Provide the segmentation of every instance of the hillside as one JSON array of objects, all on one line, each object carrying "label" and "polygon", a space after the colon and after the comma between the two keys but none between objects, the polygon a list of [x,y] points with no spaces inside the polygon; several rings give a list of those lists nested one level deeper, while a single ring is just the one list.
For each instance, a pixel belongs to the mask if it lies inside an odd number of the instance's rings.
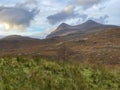
[{"label": "hillside", "polygon": [[10,35],[5,37],[4,37],[0,40],[13,40],[11,41],[18,40],[22,40],[20,41],[25,40],[34,40],[34,39],[26,36],[14,35]]},{"label": "hillside", "polygon": [[75,33],[88,33],[98,31],[105,30],[103,29],[117,28],[118,26],[111,25],[107,25],[101,24],[91,20],[89,20],[84,23],[79,25],[73,26],[68,25],[64,23],[63,22],[60,26],[59,25],[57,29],[47,36],[47,38],[49,38],[59,36],[64,36]]},{"label": "hillside", "polygon": [[0,58],[0,72],[2,72],[2,74],[0,74],[1,77],[0,84],[1,82],[0,86],[1,90],[44,90],[82,90],[119,90],[120,78],[120,68],[115,66],[113,67],[101,65],[87,64],[88,63],[81,64],[77,62],[71,61],[64,62],[62,61],[57,61],[59,60],[51,61],[49,58],[48,60],[37,57],[32,58],[30,57],[3,57],[5,58]]},{"label": "hillside", "polygon": [[119,59],[120,53],[120,28],[116,28],[112,29],[107,29],[102,31],[89,33],[82,35],[84,36],[79,35],[79,33],[70,34],[65,36],[52,38],[41,40],[17,40],[19,41],[13,40],[8,41],[4,40],[0,40],[0,56],[37,56],[48,57],[53,59],[57,59],[58,57],[57,53],[60,47],[64,46],[65,45],[66,47],[71,49],[74,53],[75,54],[70,55],[69,59],[76,60],[80,61],[80,62],[84,61],[88,61],[96,63],[111,64],[120,64],[120,57]]}]

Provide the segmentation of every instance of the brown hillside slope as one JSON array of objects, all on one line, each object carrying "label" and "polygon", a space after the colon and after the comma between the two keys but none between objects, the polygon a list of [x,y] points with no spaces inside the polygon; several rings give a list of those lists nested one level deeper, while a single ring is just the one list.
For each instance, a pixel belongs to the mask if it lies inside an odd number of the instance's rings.
[{"label": "brown hillside slope", "polygon": [[69,59],[73,60],[86,61],[97,63],[110,64],[120,64],[120,28],[117,28],[113,29],[107,29],[102,31],[86,34],[83,36],[81,37],[77,32],[77,35],[74,35],[74,39],[73,36],[71,40],[66,39],[67,37],[68,36],[63,37],[47,39],[43,40],[34,40],[16,41],[12,41],[0,40],[0,54],[1,56],[12,55],[30,55],[37,56],[35,55],[44,56],[49,56],[57,59],[57,52],[61,46],[65,44],[66,46],[75,52],[73,55],[70,55]]}]

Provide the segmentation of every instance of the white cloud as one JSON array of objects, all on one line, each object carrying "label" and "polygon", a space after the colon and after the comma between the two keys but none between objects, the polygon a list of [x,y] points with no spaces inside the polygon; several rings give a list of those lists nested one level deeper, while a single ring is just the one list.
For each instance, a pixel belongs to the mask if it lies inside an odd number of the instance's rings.
[{"label": "white cloud", "polygon": [[51,15],[47,17],[47,18],[49,22],[49,23],[53,25],[58,23],[61,22],[66,21],[66,20],[78,17],[80,15],[76,12],[75,11],[75,7],[73,5],[69,5],[67,6],[62,10],[61,11]]},{"label": "white cloud", "polygon": [[0,24],[4,25],[7,30],[13,29],[16,30],[25,30],[25,28],[29,26],[31,21],[31,19],[32,21],[37,14],[39,12],[35,9],[34,9],[30,11],[26,9],[15,7],[0,7],[0,18],[1,16],[0,20]]},{"label": "white cloud", "polygon": [[89,8],[93,6],[102,2],[104,0],[76,0],[76,3],[83,7],[85,9]]},{"label": "white cloud", "polygon": [[76,6],[70,5],[69,5],[62,10],[67,13],[72,13],[74,11],[75,7]]},{"label": "white cloud", "polygon": [[[0,26],[1,32],[5,29],[3,26],[7,27],[5,28],[7,29],[11,29],[11,32],[6,31],[7,33],[14,34],[13,29],[27,29],[27,31],[23,32],[29,35],[31,34],[29,33],[38,33],[38,35],[40,35],[44,37],[44,36],[52,31],[53,30],[46,30],[45,28],[48,28],[57,27],[57,25],[63,22],[70,24],[78,24],[83,22],[90,18],[98,21],[103,22],[107,20],[109,24],[113,24],[120,25],[120,11],[119,13],[120,5],[119,6],[120,1],[118,0],[1,0],[0,2],[4,7],[4,9],[0,9],[0,13],[2,18],[0,18]],[[12,8],[10,7],[15,7],[25,9],[25,11],[17,10],[15,10],[11,9],[12,10],[12,13],[10,13],[11,12],[9,8],[9,10],[6,10],[5,11],[5,7]],[[33,7],[38,7],[36,8],[40,10],[40,13],[36,15],[37,14],[32,14]],[[28,19],[30,14],[35,16],[26,21],[27,17]],[[33,27],[31,32],[31,20],[32,22],[32,26],[35,26]],[[42,30],[41,32],[41,27],[44,27]],[[25,14],[26,11],[29,14]],[[109,16],[109,18],[108,18],[104,16]],[[1,10],[3,10],[2,13],[1,15]],[[51,24],[54,25],[54,26],[49,25]],[[22,32],[18,34],[23,34]],[[4,10],[4,15],[3,13]],[[50,18],[45,18],[48,17]],[[25,28],[28,27],[30,28]],[[37,5],[36,3],[37,1]],[[3,34],[5,34],[4,32]],[[22,17],[19,17],[20,16]],[[42,34],[43,32],[43,35]],[[8,12],[9,11],[9,13]]]}]

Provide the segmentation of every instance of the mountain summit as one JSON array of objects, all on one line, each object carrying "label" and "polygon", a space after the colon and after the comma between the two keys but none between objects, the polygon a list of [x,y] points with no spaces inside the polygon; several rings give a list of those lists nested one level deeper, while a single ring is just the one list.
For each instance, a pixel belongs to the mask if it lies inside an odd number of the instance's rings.
[{"label": "mountain summit", "polygon": [[63,28],[71,26],[67,24],[65,24],[67,23],[63,23],[57,28]]},{"label": "mountain summit", "polygon": [[16,35],[11,35],[7,36],[1,39],[2,40],[34,40],[34,39],[26,36]]},{"label": "mountain summit", "polygon": [[56,30],[51,33],[54,33],[61,30],[66,29],[72,28],[71,27],[71,26],[65,23],[61,23],[63,24],[60,24]]},{"label": "mountain summit", "polygon": [[106,25],[98,23],[92,20],[89,20],[79,25],[71,26],[65,23],[60,24],[57,29],[47,36],[47,38],[51,38],[57,36],[63,36],[74,33],[80,32],[85,33],[97,31],[110,28],[115,28],[119,26],[110,25]]},{"label": "mountain summit", "polygon": [[92,20],[89,20],[84,23],[95,23],[93,24],[98,23]]}]

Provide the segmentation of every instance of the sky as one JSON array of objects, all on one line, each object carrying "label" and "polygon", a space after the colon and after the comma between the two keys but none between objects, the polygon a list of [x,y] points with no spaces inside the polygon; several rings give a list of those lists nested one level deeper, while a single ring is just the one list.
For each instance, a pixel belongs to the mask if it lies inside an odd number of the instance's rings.
[{"label": "sky", "polygon": [[100,23],[107,24],[117,25],[120,26],[120,10],[119,12],[120,6],[120,0],[0,0],[0,36],[13,35],[22,35],[29,36],[37,38],[44,38],[50,33],[56,29],[58,25],[59,25],[62,23],[66,23],[70,25],[77,25],[82,23],[88,20],[93,20]]}]

